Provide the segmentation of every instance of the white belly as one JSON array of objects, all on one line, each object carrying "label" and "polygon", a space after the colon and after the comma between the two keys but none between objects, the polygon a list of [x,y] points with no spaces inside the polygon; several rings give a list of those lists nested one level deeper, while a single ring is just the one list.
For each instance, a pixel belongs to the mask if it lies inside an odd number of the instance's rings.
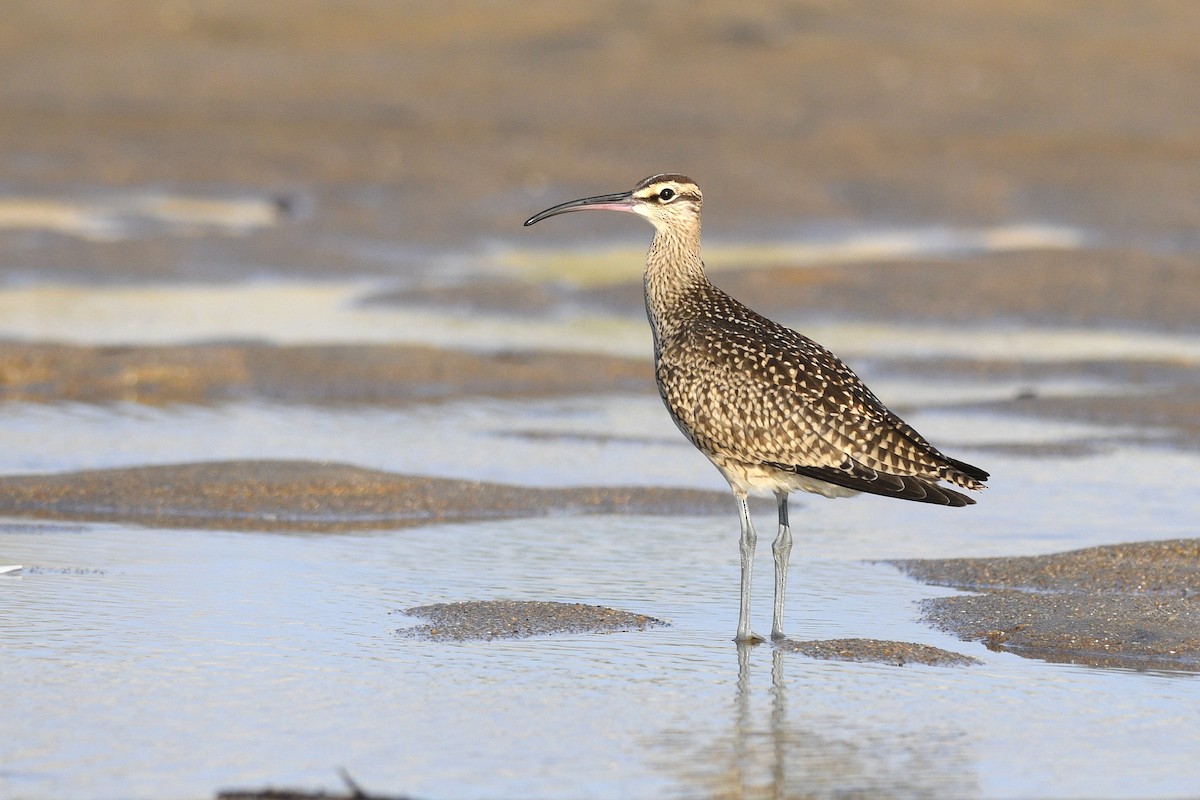
[{"label": "white belly", "polygon": [[858,495],[858,491],[793,473],[771,468],[711,459],[736,493],[774,496],[780,492],[804,491],[830,498],[840,498]]}]

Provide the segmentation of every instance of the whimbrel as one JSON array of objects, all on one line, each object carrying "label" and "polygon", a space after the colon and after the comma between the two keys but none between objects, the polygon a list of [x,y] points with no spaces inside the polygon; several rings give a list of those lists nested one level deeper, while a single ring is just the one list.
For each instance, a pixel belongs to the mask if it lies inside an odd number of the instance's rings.
[{"label": "whimbrel", "polygon": [[750,630],[750,604],[753,558],[757,538],[746,499],[749,493],[776,495],[779,527],[773,546],[775,581],[772,638],[783,638],[784,601],[792,537],[788,517],[788,494],[799,489],[832,498],[864,493],[960,508],[975,500],[938,484],[941,480],[972,490],[982,489],[989,473],[943,454],[881,402],[849,367],[830,351],[801,334],[761,316],[713,285],[706,276],[701,256],[701,191],[695,182],[680,174],[658,174],[642,180],[631,191],[585,198],[556,205],[527,219],[526,227],[554,215],[583,210],[629,211],[648,219],[657,230],[647,256],[643,281],[646,309],[653,337],[656,382],[667,409],[678,428],[721,472],[735,496],[740,517],[740,606],[736,642],[763,641]]}]

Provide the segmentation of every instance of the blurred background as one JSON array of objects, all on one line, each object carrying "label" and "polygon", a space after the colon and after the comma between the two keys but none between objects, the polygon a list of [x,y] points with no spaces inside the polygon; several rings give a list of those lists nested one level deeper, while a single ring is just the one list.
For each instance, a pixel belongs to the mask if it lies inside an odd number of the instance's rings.
[{"label": "blurred background", "polygon": [[[1190,2],[804,2],[615,1],[606,3],[370,2],[176,0],[75,3],[12,0],[0,21],[0,269],[9,276],[109,280],[402,273],[429,252],[473,250],[491,239],[530,243],[518,224],[530,213],[563,199],[623,189],[654,171],[681,171],[697,179],[706,192],[706,230],[716,238],[790,237],[825,226],[988,225],[1035,221],[1078,227],[1106,252],[1054,265],[1080,294],[1124,284],[1122,259],[1170,271],[1174,257],[1200,247],[1200,50],[1194,45],[1200,10]],[[188,217],[153,216],[91,237],[17,211],[18,199],[122,203],[147,191],[199,198],[263,200],[250,220],[216,220],[206,232],[245,234],[234,238],[187,236]],[[537,230],[537,242],[579,240],[585,233],[642,242],[646,235],[626,220],[588,219]],[[961,292],[975,291],[980,276],[955,274]],[[977,296],[973,311],[990,314],[991,297]]]}]

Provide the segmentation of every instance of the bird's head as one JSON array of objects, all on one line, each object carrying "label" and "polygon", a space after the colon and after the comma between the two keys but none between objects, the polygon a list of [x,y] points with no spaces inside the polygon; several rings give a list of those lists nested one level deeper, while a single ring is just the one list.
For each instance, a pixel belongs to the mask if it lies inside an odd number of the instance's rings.
[{"label": "bird's head", "polygon": [[575,200],[551,207],[529,218],[523,225],[528,226],[554,215],[583,210],[605,210],[630,212],[645,217],[659,230],[698,228],[702,202],[702,194],[697,184],[690,178],[677,174],[658,174],[642,180],[630,191]]}]

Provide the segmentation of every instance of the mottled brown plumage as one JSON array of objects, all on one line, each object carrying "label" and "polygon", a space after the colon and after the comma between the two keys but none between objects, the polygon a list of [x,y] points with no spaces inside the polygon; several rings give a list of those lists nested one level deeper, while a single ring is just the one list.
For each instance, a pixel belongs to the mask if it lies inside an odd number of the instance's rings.
[{"label": "mottled brown plumage", "polygon": [[778,499],[780,530],[774,545],[776,584],[773,636],[781,638],[784,593],[791,535],[787,517],[787,494],[798,489],[834,498],[862,492],[946,506],[973,505],[972,498],[938,484],[942,480],[967,489],[983,489],[987,472],[943,454],[885,406],[841,359],[811,339],[761,316],[713,285],[706,277],[700,251],[702,194],[695,182],[679,174],[661,174],[644,179],[632,191],[564,203],[532,216],[526,225],[557,214],[586,209],[627,210],[650,219],[657,232],[647,256],[644,280],[646,309],[653,335],[657,386],[670,415],[687,438],[719,468],[737,497],[742,523],[742,599],[737,640],[758,641],[749,626],[749,596],[755,534],[746,503],[747,493],[773,493]]}]

